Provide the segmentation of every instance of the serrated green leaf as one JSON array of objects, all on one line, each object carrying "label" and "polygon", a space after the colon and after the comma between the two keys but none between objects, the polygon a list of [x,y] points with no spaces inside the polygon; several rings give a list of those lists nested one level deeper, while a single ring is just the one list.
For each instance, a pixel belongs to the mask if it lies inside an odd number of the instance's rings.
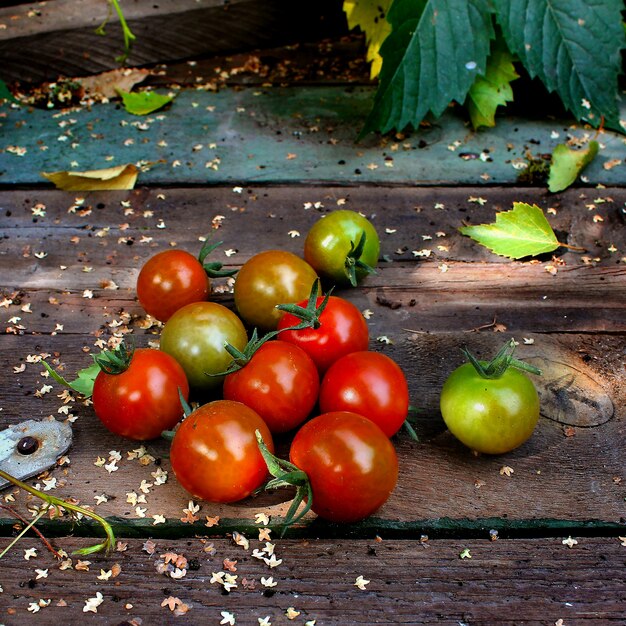
[{"label": "serrated green leaf", "polygon": [[379,52],[381,45],[391,31],[391,26],[387,20],[386,15],[393,0],[344,0],[343,9],[346,15],[349,29],[359,28],[364,32],[367,46],[367,60],[370,64],[370,78],[375,78],[379,74],[382,64],[382,58]]},{"label": "serrated green leaf", "polygon": [[77,378],[72,381],[68,381],[54,370],[46,361],[42,361],[43,365],[53,378],[61,384],[70,388],[80,394],[86,397],[90,397],[93,392],[93,387],[95,379],[101,370],[97,363],[94,362],[92,365],[77,372]]},{"label": "serrated green leaf", "polygon": [[599,148],[598,142],[593,140],[588,143],[588,148],[576,150],[570,148],[564,144],[560,144],[556,146],[552,154],[548,183],[548,187],[551,192],[558,192],[563,190],[573,184],[583,169],[594,159],[598,152]]},{"label": "serrated green leaf", "polygon": [[537,206],[524,203],[515,202],[511,211],[496,213],[496,223],[462,227],[458,230],[463,234],[470,237],[493,252],[500,255],[515,259],[531,256],[553,251],[560,245],[554,233],[541,208]]},{"label": "serrated green leaf", "polygon": [[147,115],[161,108],[173,100],[173,96],[159,94],[153,91],[133,92],[126,92],[121,90],[117,90],[122,99],[126,111],[135,115]]},{"label": "serrated green leaf", "polygon": [[485,73],[490,41],[494,34],[490,1],[486,0],[394,0],[387,17],[392,26],[392,31],[379,50],[383,58],[380,80],[374,103],[360,136],[376,130],[385,133],[393,129],[402,130],[410,125],[416,128],[429,112],[438,118],[452,101],[464,102],[468,92],[477,75]]},{"label": "serrated green leaf", "polygon": [[621,26],[621,12],[624,8],[623,0],[516,0],[497,0],[495,4],[498,21],[510,50],[518,55],[531,77],[539,77],[549,91],[557,91],[564,105],[580,120],[586,120],[598,127],[604,115],[607,126],[619,129],[618,78],[621,68],[621,50],[625,44],[624,30]]},{"label": "serrated green leaf", "polygon": [[510,83],[519,77],[513,64],[513,58],[502,39],[499,37],[494,40],[484,76],[478,76],[469,91],[467,103],[468,112],[474,129],[485,126],[490,127],[495,126],[495,114],[498,106],[504,105],[513,100],[513,92]]}]

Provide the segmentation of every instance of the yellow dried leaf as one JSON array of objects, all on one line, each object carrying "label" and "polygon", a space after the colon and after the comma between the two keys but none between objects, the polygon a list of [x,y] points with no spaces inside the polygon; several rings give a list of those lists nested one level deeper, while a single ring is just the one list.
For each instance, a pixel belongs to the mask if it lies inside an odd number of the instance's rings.
[{"label": "yellow dried leaf", "polygon": [[76,171],[42,172],[42,176],[53,182],[58,189],[69,191],[121,190],[134,189],[139,170],[133,163],[118,166],[99,170],[85,171],[80,172]]}]

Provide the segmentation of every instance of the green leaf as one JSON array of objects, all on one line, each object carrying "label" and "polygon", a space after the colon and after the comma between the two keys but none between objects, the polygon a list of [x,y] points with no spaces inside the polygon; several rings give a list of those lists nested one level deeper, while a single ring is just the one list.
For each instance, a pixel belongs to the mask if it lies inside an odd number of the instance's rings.
[{"label": "green leaf", "polygon": [[537,206],[524,203],[515,202],[511,211],[496,213],[496,223],[461,227],[459,232],[470,237],[496,254],[516,259],[528,256],[533,256],[555,250],[560,245],[541,208]]},{"label": "green leaf", "polygon": [[624,8],[623,0],[527,0],[497,0],[495,4],[498,21],[510,50],[518,55],[531,77],[539,77],[549,91],[556,91],[564,104],[579,120],[587,120],[595,126],[599,125],[603,115],[607,126],[619,129],[618,92],[618,75],[621,69],[621,49],[626,45],[620,10]]},{"label": "green leaf", "polygon": [[117,90],[123,101],[123,104],[127,112],[136,115],[147,115],[161,108],[173,100],[173,96],[159,94],[153,91],[146,91],[133,93]]},{"label": "green leaf", "polygon": [[367,46],[367,61],[371,63],[370,70],[370,75],[372,79],[379,75],[382,64],[382,58],[379,53],[381,45],[391,31],[391,26],[387,20],[386,15],[393,0],[344,0],[343,9],[346,15],[349,29],[360,28],[365,34],[365,39]]},{"label": "green leaf", "polygon": [[77,378],[72,381],[68,381],[55,371],[46,361],[42,361],[43,365],[53,378],[61,384],[70,388],[80,394],[86,397],[91,397],[93,390],[93,386],[95,379],[101,370],[98,364],[94,362],[92,365],[77,372]]},{"label": "green leaf", "polygon": [[564,144],[557,145],[552,154],[548,183],[548,187],[551,192],[558,192],[563,190],[570,186],[577,178],[583,169],[594,159],[598,152],[599,146],[597,141],[591,140],[586,149],[573,150]]},{"label": "green leaf", "polygon": [[488,59],[486,71],[484,76],[478,76],[469,91],[467,103],[468,112],[474,129],[485,126],[490,127],[495,126],[495,115],[497,107],[513,100],[513,92],[510,83],[519,77],[513,64],[513,57],[502,40],[500,36],[493,42],[491,53]]},{"label": "green leaf", "polygon": [[392,26],[392,31],[379,50],[383,58],[380,81],[373,106],[359,137],[376,130],[385,133],[395,128],[400,131],[411,125],[416,129],[429,112],[438,118],[452,101],[463,102],[477,75],[484,75],[490,42],[494,35],[490,2],[486,0],[394,0],[387,17]]},{"label": "green leaf", "polygon": [[14,103],[18,103],[18,102],[13,95],[4,81],[0,79],[0,101],[5,100]]}]

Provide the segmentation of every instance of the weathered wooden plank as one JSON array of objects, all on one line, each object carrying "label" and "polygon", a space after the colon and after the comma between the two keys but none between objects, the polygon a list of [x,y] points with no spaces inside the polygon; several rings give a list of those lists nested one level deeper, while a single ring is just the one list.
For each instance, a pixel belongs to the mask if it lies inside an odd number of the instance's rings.
[{"label": "weathered wooden plank", "polygon": [[[11,271],[2,279],[2,293],[20,303],[10,309],[29,332],[50,333],[56,322],[63,323],[65,332],[90,332],[109,322],[121,308],[134,316],[143,315],[134,294],[136,276],[142,264],[152,254],[173,244],[194,252],[200,246],[198,238],[220,224],[215,236],[220,238],[231,256],[218,252],[225,264],[236,268],[257,251],[280,247],[301,255],[304,235],[322,212],[341,206],[359,210],[371,217],[382,238],[381,256],[393,262],[381,261],[379,272],[350,295],[361,308],[377,310],[370,323],[379,335],[403,327],[421,331],[470,330],[497,321],[511,331],[586,331],[619,332],[625,330],[624,301],[626,273],[621,260],[626,249],[622,189],[574,190],[552,197],[539,190],[501,189],[419,189],[370,187],[320,189],[280,188],[251,188],[235,194],[231,188],[146,190],[112,194],[89,194],[80,208],[74,209],[76,195],[44,190],[0,193],[0,206],[3,210],[1,250],[11,261]],[[493,254],[457,231],[462,223],[492,222],[496,211],[509,209],[515,200],[525,200],[553,210],[547,214],[562,242],[586,249],[586,254],[558,249],[556,261],[546,254],[539,263],[513,262]],[[27,303],[46,316],[20,314],[20,307]],[[217,300],[232,307],[231,293],[215,294]],[[259,244],[258,233],[263,232],[263,245]],[[58,306],[49,306],[51,295]]]},{"label": "weathered wooden plank", "polygon": [[[152,169],[140,175],[140,184],[199,184],[203,185],[264,183],[387,184],[421,185],[426,184],[476,185],[516,183],[528,156],[548,153],[572,136],[581,139],[588,131],[563,120],[524,121],[521,117],[505,117],[487,133],[469,131],[461,113],[452,109],[438,122],[403,139],[371,135],[356,144],[357,135],[372,105],[375,87],[324,86],[320,87],[257,87],[217,91],[182,90],[168,109],[141,119],[113,103],[60,112],[5,105],[0,108],[3,140],[0,146],[0,184],[41,184],[41,171],[98,169],[124,163],[153,162]],[[624,184],[623,137],[605,130],[599,136],[603,149],[585,171],[585,180],[592,184],[619,185]]]},{"label": "weathered wooden plank", "polygon": [[[216,188],[91,194],[71,213],[76,195],[37,190],[3,193],[1,289],[6,309],[0,341],[0,361],[14,383],[7,386],[2,415],[6,424],[51,414],[63,419],[65,409],[78,416],[71,466],[55,470],[60,493],[88,503],[105,491],[111,498],[101,510],[107,515],[131,520],[136,530],[151,528],[152,515],[163,514],[181,532],[180,516],[189,499],[171,477],[167,484],[151,490],[142,519],[125,495],[151,479],[157,467],[126,460],[111,475],[93,462],[113,450],[130,451],[138,446],[105,432],[89,407],[76,403],[63,407],[56,388],[42,395],[41,366],[28,357],[45,353],[69,375],[84,366],[97,341],[132,328],[139,346],[158,341],[158,327],[142,328],[140,307],[135,300],[134,278],[144,259],[173,242],[192,250],[219,214],[218,235],[239,252],[230,261],[237,265],[258,250],[258,232],[264,233],[264,245],[300,251],[303,239],[288,236],[295,227],[302,232],[320,216],[317,210],[304,208],[302,203],[322,202],[328,210],[345,196],[347,206],[372,214],[383,239],[383,254],[393,257],[401,236],[404,262],[385,264],[357,290],[341,292],[363,309],[369,308],[372,346],[393,356],[407,372],[413,403],[422,409],[416,425],[423,442],[416,446],[403,434],[397,442],[403,469],[397,492],[368,528],[418,529],[442,517],[460,524],[499,516],[517,523],[619,524],[625,513],[618,483],[624,478],[624,313],[624,271],[615,256],[623,247],[623,189],[572,191],[554,198],[536,190],[484,189],[484,204],[468,201],[477,190],[378,189],[255,188],[236,193],[232,189]],[[546,369],[546,377],[536,381],[541,391],[544,417],[534,437],[521,449],[503,458],[475,458],[446,434],[438,409],[438,394],[445,377],[460,360],[459,346],[465,343],[480,354],[493,353],[510,332],[535,343],[520,346],[520,354]],[[461,216],[477,221],[490,220],[495,208],[506,208],[523,193],[523,199],[556,206],[555,227],[577,244],[592,247],[599,260],[587,265],[569,251],[554,276],[540,264],[515,263],[495,257],[454,232]],[[203,514],[250,521],[256,506],[282,516],[289,493],[266,495],[242,506],[218,507],[203,504]],[[436,259],[412,260],[405,253],[428,244]],[[156,442],[149,447],[167,468],[167,444]],[[501,477],[498,470],[505,464],[515,467],[515,477]],[[441,258],[433,242],[440,240],[450,247]],[[104,289],[104,280],[114,280],[120,289]],[[218,300],[232,307],[231,295],[222,293]],[[85,298],[84,289],[94,290],[95,298]],[[440,227],[451,235],[435,236]]]},{"label": "weathered wooden plank", "polygon": [[[626,434],[623,418],[626,394],[622,381],[625,339],[574,335],[530,336],[533,345],[520,345],[519,356],[545,367],[547,363],[561,369],[535,381],[541,393],[544,415],[533,437],[515,452],[495,457],[476,457],[447,434],[438,410],[438,395],[446,375],[462,361],[458,348],[465,343],[481,356],[493,352],[504,340],[499,332],[468,335],[450,334],[394,336],[394,345],[371,345],[395,358],[407,372],[412,401],[421,411],[415,425],[422,442],[416,445],[403,432],[394,439],[402,466],[398,486],[386,505],[363,529],[392,528],[416,531],[431,519],[478,520],[496,517],[546,526],[545,520],[563,520],[573,523],[620,524],[626,517],[621,482],[626,479],[624,457]],[[56,383],[46,394],[39,364],[26,363],[27,355],[56,354],[65,366],[64,373],[71,374],[88,359],[81,349],[87,338],[61,335],[54,338],[8,335],[0,340],[0,360],[4,371],[11,372],[2,406],[3,425],[54,414],[59,419],[75,415],[75,438],[70,465],[53,471],[58,483],[54,493],[93,504],[96,496],[107,494],[109,501],[96,507],[100,513],[125,519],[138,528],[150,528],[154,515],[166,515],[170,527],[177,526],[189,499],[170,473],[167,484],[149,487],[141,512],[126,498],[129,492],[140,494],[142,480],[154,484],[153,472],[170,470],[166,442],[150,442],[147,448],[158,461],[142,466],[138,460],[127,459],[127,454],[140,445],[105,432],[90,408],[77,401],[67,404],[56,396],[63,390]],[[252,520],[259,510],[282,517],[290,492],[277,492],[229,507],[202,503],[200,515]],[[112,449],[120,451],[123,458],[114,472],[94,465],[98,457],[106,459]],[[515,469],[512,477],[502,476],[499,470],[506,465]],[[290,437],[278,438],[279,448],[286,453]],[[341,534],[351,530],[343,527],[335,530]],[[138,337],[138,343],[143,344],[146,338]]]},{"label": "weathered wooden plank", "polygon": [[[329,0],[301,6],[282,0],[259,2],[255,0],[161,0],[157,2],[143,0],[122,4],[127,22],[136,37],[128,61],[132,65],[152,64],[195,57],[201,55],[222,53],[333,36],[347,32],[347,27],[340,3]],[[115,59],[123,52],[122,30],[116,13],[111,14],[105,37],[98,36],[94,31],[106,18],[109,11],[108,3],[97,0],[56,0],[52,3],[34,3],[0,9],[0,58],[4,81],[30,81],[55,80],[60,76],[72,77],[96,73],[119,66]]]},{"label": "weathered wooden plank", "polygon": [[[273,624],[433,624],[517,624],[540,625],[559,623],[568,624],[623,624],[625,616],[626,590],[623,574],[624,547],[617,538],[580,538],[569,548],[561,542],[568,538],[518,540],[449,540],[411,541],[381,540],[343,541],[339,540],[275,541],[275,554],[282,564],[271,569],[251,553],[267,546],[253,535],[248,551],[226,539],[156,540],[153,554],[146,553],[141,540],[125,540],[126,550],[106,557],[92,554],[88,571],[59,570],[58,563],[33,537],[25,540],[4,558],[0,581],[5,592],[0,596],[0,618],[7,624],[31,624],[33,605],[41,604],[36,616],[37,623],[72,623],[87,619],[93,623],[158,623],[162,624],[219,623],[227,612],[233,614],[237,624],[257,626],[266,617]],[[156,571],[167,552],[187,559],[186,575],[178,581]],[[236,576],[237,587],[228,592],[210,579],[217,571]],[[88,542],[72,538],[53,541],[68,552]],[[99,593],[103,596],[96,614],[83,612],[87,600]],[[188,612],[175,617],[165,603],[169,597],[176,609],[176,597]],[[37,546],[38,556],[25,561],[22,550]],[[120,569],[117,576],[104,580],[99,572],[110,572],[116,564]],[[224,560],[235,561],[233,573],[225,569]],[[366,582],[360,590],[354,583],[361,575]],[[263,586],[262,579],[275,587]]]}]

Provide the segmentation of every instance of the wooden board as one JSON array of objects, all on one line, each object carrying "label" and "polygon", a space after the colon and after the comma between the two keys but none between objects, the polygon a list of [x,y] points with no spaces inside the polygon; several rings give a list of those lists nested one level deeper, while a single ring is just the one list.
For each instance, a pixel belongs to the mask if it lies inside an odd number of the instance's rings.
[{"label": "wooden board", "polygon": [[[527,125],[522,118],[513,116],[499,119],[497,127],[486,132],[471,132],[462,113],[452,108],[441,120],[417,133],[392,138],[370,135],[357,143],[358,134],[372,106],[375,90],[373,86],[328,85],[313,87],[264,87],[203,91],[200,85],[198,90],[182,90],[167,109],[139,118],[110,103],[60,112],[8,105],[0,106],[0,120],[3,138],[0,144],[0,184],[48,184],[40,172],[96,170],[129,163],[151,164],[149,170],[140,174],[139,185],[204,185],[288,184],[365,185],[459,185],[482,186],[517,183],[529,156],[549,155],[556,146],[574,138],[583,142],[590,132],[565,118],[546,119]],[[603,148],[584,172],[584,180],[591,185],[622,185],[625,179],[624,138],[607,130],[598,136]]]},{"label": "wooden board", "polygon": [[[324,540],[273,540],[275,557],[283,562],[273,569],[251,554],[267,545],[257,540],[258,529],[250,537],[248,550],[226,539],[155,540],[152,555],[145,552],[143,540],[123,540],[125,551],[88,557],[88,570],[59,569],[58,563],[34,537],[4,558],[0,582],[4,590],[0,597],[0,620],[7,624],[28,623],[35,619],[42,625],[83,619],[92,623],[218,624],[230,612],[238,625],[256,626],[267,617],[272,624],[312,624],[316,626],[364,624],[517,624],[533,625],[560,624],[624,624],[626,595],[623,571],[626,546],[617,538],[575,538],[571,548],[562,542],[568,538],[514,540],[452,540],[402,541],[373,538],[358,541]],[[187,559],[186,575],[176,580],[156,571],[167,553]],[[228,592],[210,579],[221,572],[236,577],[237,586]],[[72,538],[52,541],[67,552],[88,544],[86,540]],[[103,597],[96,613],[82,611],[98,593]],[[24,549],[37,547],[37,556],[24,561]],[[120,568],[118,576],[99,580],[116,566]],[[361,589],[354,585],[360,575],[367,582]],[[168,604],[187,612],[175,616]],[[223,562],[227,559],[236,571],[229,572]],[[33,608],[40,610],[32,617]]]},{"label": "wooden board", "polygon": [[[128,63],[135,66],[192,58],[202,55],[223,53],[318,39],[348,32],[340,3],[329,0],[299,5],[283,0],[260,1],[256,0],[162,0],[156,1],[121,2],[128,25],[135,37]],[[0,9],[0,64],[3,80],[32,82],[55,81],[61,76],[70,77],[89,75],[119,67],[117,59],[124,51],[122,30],[116,13],[109,10],[108,3],[97,0],[57,0],[47,3],[38,2]],[[109,15],[105,36],[98,36],[95,31]]]},{"label": "wooden board", "polygon": [[[623,498],[626,390],[623,381],[625,283],[623,213],[623,189],[574,190],[554,198],[539,190],[491,189],[459,189],[251,187],[236,191],[229,187],[205,189],[158,189],[86,194],[79,209],[72,209],[77,194],[39,190],[5,192],[1,195],[3,264],[0,292],[7,300],[0,340],[0,361],[11,378],[0,415],[6,424],[50,414],[63,420],[65,410],[77,417],[71,464],[51,472],[59,484],[53,493],[94,505],[95,498],[105,493],[109,501],[95,507],[130,534],[193,534],[204,531],[205,516],[222,516],[221,533],[252,525],[256,511],[282,517],[291,493],[266,494],[250,502],[225,507],[201,503],[200,519],[192,525],[179,521],[190,499],[170,474],[166,485],[147,487],[146,504],[128,502],[128,493],[140,494],[142,480],[154,483],[153,471],[169,469],[165,442],[148,445],[159,466],[126,457],[137,445],[106,432],[89,408],[76,401],[63,409],[57,384],[40,398],[34,392],[44,386],[40,364],[29,362],[29,355],[45,355],[68,376],[85,365],[98,340],[131,328],[141,345],[158,342],[158,325],[142,330],[143,313],[135,299],[134,282],[140,266],[153,253],[174,244],[194,252],[214,222],[222,224],[215,234],[238,253],[224,259],[236,267],[262,248],[281,247],[300,253],[304,235],[324,211],[340,206],[358,209],[371,216],[382,236],[382,255],[391,258],[357,290],[341,292],[364,310],[369,309],[372,347],[397,359],[407,373],[413,403],[421,409],[416,426],[422,442],[415,444],[403,433],[395,438],[402,472],[396,492],[376,517],[353,527],[335,527],[310,520],[296,532],[338,536],[369,535],[382,529],[403,536],[428,532],[445,536],[457,532],[472,535],[494,526],[504,533],[545,532],[568,528],[583,532],[620,532],[626,513]],[[448,373],[461,362],[460,346],[465,344],[481,356],[492,353],[512,334],[519,340],[519,355],[540,365],[547,375],[536,383],[542,394],[543,417],[533,439],[506,457],[475,457],[447,434],[438,411],[438,392]],[[493,255],[456,231],[462,220],[491,221],[496,209],[508,209],[513,200],[531,201],[556,210],[548,216],[561,237],[589,252],[560,251],[557,262],[549,256],[538,263],[514,262]],[[94,465],[98,457],[107,458],[111,450],[121,451],[123,459],[113,473]],[[217,301],[233,307],[231,293],[216,294]],[[165,515],[168,525],[154,525],[154,515]],[[515,470],[511,477],[500,473],[505,465]],[[279,439],[280,450],[287,450],[288,438]],[[431,257],[411,253],[431,249]],[[118,289],[104,288],[111,279]]]}]

